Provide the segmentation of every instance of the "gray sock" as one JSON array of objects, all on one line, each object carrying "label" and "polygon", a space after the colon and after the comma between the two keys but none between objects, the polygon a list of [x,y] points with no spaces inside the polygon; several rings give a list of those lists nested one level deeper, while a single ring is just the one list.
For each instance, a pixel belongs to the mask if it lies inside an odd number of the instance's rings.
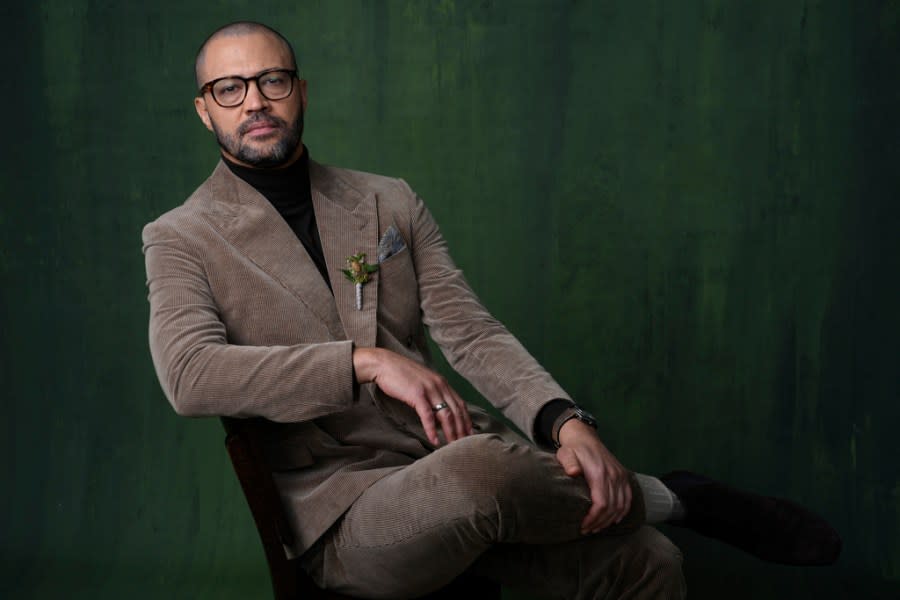
[{"label": "gray sock", "polygon": [[686,514],[678,497],[657,478],[652,476],[634,473],[644,497],[647,523],[654,524],[670,521],[682,520]]}]

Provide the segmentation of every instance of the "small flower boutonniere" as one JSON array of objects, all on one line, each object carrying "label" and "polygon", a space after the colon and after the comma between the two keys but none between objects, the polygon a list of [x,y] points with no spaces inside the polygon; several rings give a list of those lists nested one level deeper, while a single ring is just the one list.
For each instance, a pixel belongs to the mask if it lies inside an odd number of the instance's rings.
[{"label": "small flower boutonniere", "polygon": [[356,294],[356,306],[357,310],[362,310],[362,289],[364,284],[370,282],[370,274],[376,272],[379,268],[377,264],[368,264],[366,261],[366,253],[358,253],[347,258],[346,261],[349,268],[341,270],[347,279],[355,284]]}]

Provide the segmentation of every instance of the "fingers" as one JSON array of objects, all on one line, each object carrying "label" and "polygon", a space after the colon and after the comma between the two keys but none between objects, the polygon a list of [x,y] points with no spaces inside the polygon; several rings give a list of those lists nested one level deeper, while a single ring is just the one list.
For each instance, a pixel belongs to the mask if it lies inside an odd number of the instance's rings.
[{"label": "fingers", "polygon": [[[367,349],[361,348],[354,351],[354,369],[360,382],[373,382],[389,396],[410,406],[416,411],[428,439],[433,445],[439,445],[438,426],[442,430],[448,443],[470,434],[472,430],[471,419],[464,401],[451,387],[445,378],[422,364],[384,349]],[[434,406],[447,406],[435,412]]]},{"label": "fingers", "polygon": [[448,403],[453,414],[454,419],[454,423],[458,437],[457,439],[472,434],[472,429],[471,418],[468,412],[467,407],[463,399],[447,383],[447,393],[444,397],[444,401]]},{"label": "fingers", "polygon": [[[440,423],[446,439],[448,443],[454,441],[460,437],[457,432],[456,421],[454,414],[454,409],[453,404],[441,398],[441,402],[433,404],[432,409],[437,418]],[[443,409],[435,411],[433,407],[443,403],[447,406]]]},{"label": "fingers", "polygon": [[435,373],[435,388],[429,391],[428,397],[435,400],[432,405],[446,404],[447,408],[436,412],[437,417],[440,422],[448,443],[472,434],[472,422],[465,402],[449,384],[445,378]]},{"label": "fingers", "polygon": [[583,476],[590,492],[591,505],[581,523],[582,534],[595,533],[623,520],[630,509],[632,497],[629,472],[605,447],[592,429],[586,429],[574,420],[569,428],[561,431],[560,440],[563,445],[557,450],[557,459],[569,477]]},{"label": "fingers", "polygon": [[[425,386],[423,393],[426,403],[432,411],[432,415],[440,426],[448,443],[471,434],[471,419],[465,403],[462,399],[442,376],[435,374],[430,386]],[[445,405],[445,408],[435,411],[433,407]]]},{"label": "fingers", "polygon": [[611,519],[607,526],[610,526],[619,523],[627,515],[630,508],[631,494],[630,480],[627,472],[617,473],[616,481],[611,481],[611,492],[614,499],[609,508],[611,515]]},{"label": "fingers", "polygon": [[630,484],[627,474],[624,470],[615,469],[611,472],[596,473],[588,482],[590,487],[592,504],[581,525],[582,534],[596,533],[621,521],[627,514],[630,508],[631,494]]},{"label": "fingers", "polygon": [[630,476],[628,482],[624,487],[624,496],[625,496],[621,515],[618,522],[625,518],[630,512],[633,498],[633,494],[631,485],[631,481]]},{"label": "fingers", "polygon": [[591,498],[591,507],[581,523],[581,534],[594,533],[608,527],[619,517],[621,501],[616,501],[617,488],[613,485],[613,481],[603,469],[593,468],[586,474],[576,452],[564,446],[557,451],[557,459],[568,476],[573,477],[584,475],[589,486]]},{"label": "fingers", "polygon": [[451,390],[455,396],[458,400],[462,410],[459,412],[461,413],[464,426],[464,430],[466,431],[466,435],[471,435],[473,432],[473,426],[471,416],[468,411],[467,405],[463,399],[454,391],[456,390]]},{"label": "fingers", "polygon": [[423,397],[423,401],[416,403],[414,407],[421,422],[426,435],[429,441],[435,446],[439,445],[439,439],[437,435],[436,424],[436,419],[434,411],[431,405]]},{"label": "fingers", "polygon": [[606,476],[602,475],[600,477],[588,482],[590,487],[591,497],[592,504],[581,525],[581,529],[583,534],[595,533],[607,527],[611,521],[612,513],[611,515],[610,507],[613,501],[614,493],[609,480]]}]

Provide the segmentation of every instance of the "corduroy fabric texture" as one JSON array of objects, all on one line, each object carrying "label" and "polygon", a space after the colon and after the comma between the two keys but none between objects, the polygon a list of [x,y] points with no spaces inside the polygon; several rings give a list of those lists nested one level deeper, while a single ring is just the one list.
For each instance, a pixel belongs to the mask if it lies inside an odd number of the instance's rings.
[{"label": "corduroy fabric texture", "polygon": [[[382,394],[373,385],[353,386],[352,346],[383,347],[424,363],[427,357],[424,324],[454,367],[524,432],[532,436],[536,414],[549,400],[569,397],[500,323],[485,310],[451,259],[439,230],[425,206],[404,181],[309,163],[314,208],[334,296],[297,238],[270,202],[221,164],[185,203],[145,226],[143,233],[150,307],[150,348],[159,381],[174,409],[181,415],[261,416],[273,421],[266,449],[297,535],[291,554],[303,553],[372,483],[432,451],[414,411]],[[388,258],[364,290],[363,310],[357,310],[354,286],[340,274],[347,256],[361,252],[375,258],[379,239],[393,225],[404,239],[407,248]],[[472,407],[478,421],[487,423],[486,414]]]},{"label": "corduroy fabric texture", "polygon": [[304,565],[319,585],[353,596],[379,598],[410,598],[438,589],[472,566],[475,573],[500,580],[505,586],[542,590],[551,598],[679,598],[684,592],[680,553],[663,535],[644,526],[644,502],[636,478],[632,477],[634,501],[627,519],[599,535],[581,536],[580,522],[590,505],[590,494],[583,479],[567,476],[553,454],[542,451],[504,432],[474,435],[448,445],[373,484],[303,558]]}]

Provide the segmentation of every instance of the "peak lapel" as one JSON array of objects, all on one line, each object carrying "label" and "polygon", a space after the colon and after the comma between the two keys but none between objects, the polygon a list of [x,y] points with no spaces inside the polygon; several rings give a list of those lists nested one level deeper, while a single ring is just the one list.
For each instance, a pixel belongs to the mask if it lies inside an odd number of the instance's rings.
[{"label": "peak lapel", "polygon": [[346,258],[363,251],[370,264],[377,262],[378,222],[375,194],[364,195],[328,168],[310,161],[310,174],[313,204],[336,306],[348,338],[363,347],[374,347],[377,333],[378,273],[374,273],[370,281],[363,285],[362,310],[357,310],[355,285],[343,275],[342,270],[347,267]]},{"label": "peak lapel", "polygon": [[246,256],[262,270],[278,281],[312,312],[324,322],[335,339],[346,338],[329,289],[309,255],[290,227],[268,200],[248,184],[233,174],[221,160],[209,180],[212,190],[210,208],[205,214],[207,221],[219,231],[225,239]]}]

